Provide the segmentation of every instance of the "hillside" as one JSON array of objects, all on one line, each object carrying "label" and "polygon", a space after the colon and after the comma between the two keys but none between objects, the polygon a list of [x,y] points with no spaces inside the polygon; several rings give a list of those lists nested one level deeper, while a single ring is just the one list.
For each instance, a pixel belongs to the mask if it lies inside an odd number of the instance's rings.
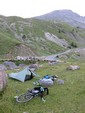
[{"label": "hillside", "polygon": [[[26,19],[14,16],[15,17],[6,17],[1,15],[0,18],[0,57],[8,57],[25,56],[39,56],[55,54],[66,50],[70,48],[81,47],[83,47],[85,44],[85,29],[81,27],[77,26],[73,26],[64,21],[61,22],[60,20],[56,21],[53,21],[55,20],[49,18],[47,22],[47,19],[42,19],[35,17],[37,18],[26,18]],[[69,23],[71,20],[72,19],[68,19]],[[70,16],[73,17],[74,19],[74,16]],[[62,18],[60,17],[59,17],[60,19]],[[61,10],[60,13],[61,15]],[[80,23],[79,21],[78,23]],[[84,23],[83,24],[84,26]]]}]

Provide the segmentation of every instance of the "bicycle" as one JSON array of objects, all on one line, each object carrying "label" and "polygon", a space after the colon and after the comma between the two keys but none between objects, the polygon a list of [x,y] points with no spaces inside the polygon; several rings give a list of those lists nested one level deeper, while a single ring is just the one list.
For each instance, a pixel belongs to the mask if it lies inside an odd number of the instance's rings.
[{"label": "bicycle", "polygon": [[[25,93],[24,93],[19,96],[17,96],[16,101],[16,102],[21,103],[27,102],[33,99],[34,97],[39,96],[41,97],[41,93],[37,90],[32,89],[30,90],[29,90]],[[43,95],[43,96],[48,95],[48,88],[44,88]]]}]

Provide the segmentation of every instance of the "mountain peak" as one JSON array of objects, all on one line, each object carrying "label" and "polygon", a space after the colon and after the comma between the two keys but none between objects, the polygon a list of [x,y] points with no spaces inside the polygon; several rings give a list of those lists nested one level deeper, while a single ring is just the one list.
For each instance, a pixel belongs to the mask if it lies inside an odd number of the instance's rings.
[{"label": "mountain peak", "polygon": [[[46,14],[36,17],[36,18],[46,20],[60,21],[61,21],[65,22],[73,26],[78,26],[84,28],[85,28],[85,19],[82,15],[81,17],[80,15],[76,13],[71,10],[63,9],[65,10],[56,10]],[[83,24],[84,24],[84,25],[83,26]]]}]

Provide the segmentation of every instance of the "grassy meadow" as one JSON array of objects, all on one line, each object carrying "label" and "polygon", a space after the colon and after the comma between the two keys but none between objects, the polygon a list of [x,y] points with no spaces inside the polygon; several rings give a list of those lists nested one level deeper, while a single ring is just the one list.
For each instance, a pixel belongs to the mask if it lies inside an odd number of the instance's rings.
[{"label": "grassy meadow", "polygon": [[[36,73],[40,75],[38,78],[33,78],[32,80],[24,82],[25,83],[19,82],[19,81],[8,78],[8,84],[4,92],[0,96],[0,113],[85,113],[85,61],[83,60],[77,60],[71,59],[63,63],[59,63],[54,65],[48,65],[48,63],[42,63],[42,65],[43,67],[38,69],[36,72]],[[20,104],[15,101],[14,96],[19,95],[25,92],[29,89],[35,87],[35,85],[33,85],[33,82],[37,80],[46,74],[57,75],[58,75],[59,79],[63,79],[65,83],[62,85],[57,84],[57,82],[55,81],[53,86],[49,87],[49,95],[45,97],[46,101],[45,103],[41,101],[42,100],[38,97],[37,97],[30,101],[25,103]],[[81,66],[80,67],[80,70],[70,71],[72,70],[66,70],[66,69],[70,64],[77,65]],[[7,73],[10,73],[15,71],[7,71]],[[19,92],[16,92],[17,91]]]}]

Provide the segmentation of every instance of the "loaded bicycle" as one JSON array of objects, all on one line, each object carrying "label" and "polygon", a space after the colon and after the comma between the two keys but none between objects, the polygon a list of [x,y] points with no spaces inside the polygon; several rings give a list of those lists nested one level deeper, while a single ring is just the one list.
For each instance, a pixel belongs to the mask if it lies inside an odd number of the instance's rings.
[{"label": "loaded bicycle", "polygon": [[21,103],[27,102],[31,100],[32,99],[37,96],[41,97],[42,100],[45,101],[43,97],[49,94],[49,91],[47,87],[43,88],[45,87],[39,86],[41,87],[36,87],[27,91],[27,92],[22,94],[18,96],[17,95],[16,102]]}]

